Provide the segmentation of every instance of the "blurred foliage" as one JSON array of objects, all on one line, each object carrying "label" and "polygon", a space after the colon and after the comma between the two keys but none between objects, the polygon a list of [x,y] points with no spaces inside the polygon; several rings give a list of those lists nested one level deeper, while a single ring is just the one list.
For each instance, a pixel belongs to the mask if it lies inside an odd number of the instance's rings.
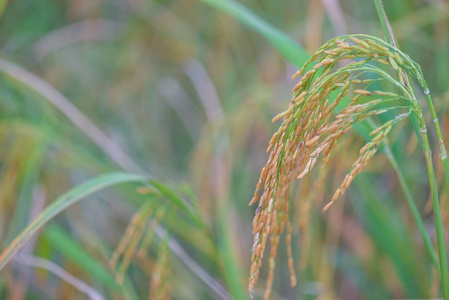
[{"label": "blurred foliage", "polygon": [[[312,52],[328,39],[344,33],[362,33],[382,36],[373,2],[345,1],[239,0],[238,11],[222,10],[225,0],[95,0],[60,1],[52,0],[17,0],[8,2],[0,21],[0,194],[0,249],[4,250],[20,232],[59,196],[99,175],[116,171],[142,174],[150,179],[145,184],[135,183],[121,184],[93,194],[63,211],[33,237],[0,273],[0,299],[108,299],[167,299],[246,299],[252,241],[251,222],[256,208],[248,206],[261,169],[267,160],[266,147],[276,128],[270,120],[285,108],[290,101],[293,82],[290,77],[308,52]],[[325,215],[321,211],[357,156],[362,139],[355,135],[340,144],[340,155],[330,161],[324,173],[314,172],[295,184],[293,194],[293,256],[298,279],[297,288],[290,288],[285,246],[280,247],[272,299],[364,299],[436,298],[440,296],[438,277],[420,237],[395,174],[383,154],[376,155],[345,196]],[[449,138],[447,111],[449,76],[449,2],[444,0],[397,0],[384,2],[402,50],[421,65],[433,95],[444,133]],[[390,142],[430,233],[434,237],[432,212],[424,160],[411,126],[405,125],[391,132]],[[34,74],[49,86],[37,84],[47,92],[52,87],[68,99],[61,102],[67,113],[53,104],[46,95],[26,83],[26,72]],[[126,247],[120,258],[130,260],[121,281],[117,279],[117,271],[109,262],[123,240]],[[443,222],[448,225],[448,190],[440,188]],[[71,104],[96,127],[79,128]],[[262,298],[266,272],[264,268],[254,296]],[[58,266],[90,289],[60,274],[54,266]],[[438,185],[445,183],[441,165],[436,163]],[[5,60],[24,69],[15,77]],[[298,48],[297,57],[282,46]],[[107,139],[95,140],[96,134],[98,129]],[[43,266],[30,258],[43,259],[48,263]],[[119,149],[130,159],[120,156]],[[146,204],[149,212],[141,213]]]}]

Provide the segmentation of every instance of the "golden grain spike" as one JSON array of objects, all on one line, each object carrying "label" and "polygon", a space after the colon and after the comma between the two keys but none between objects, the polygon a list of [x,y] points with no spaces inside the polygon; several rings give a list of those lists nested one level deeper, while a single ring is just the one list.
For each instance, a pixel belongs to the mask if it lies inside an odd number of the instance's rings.
[{"label": "golden grain spike", "polygon": [[249,206],[253,205],[259,198],[258,192],[256,192],[255,191],[254,196],[251,201],[250,200]]},{"label": "golden grain spike", "polygon": [[292,74],[292,80],[296,79],[299,75],[300,73],[299,69],[298,71],[295,72],[293,76]]},{"label": "golden grain spike", "polygon": [[373,50],[385,53],[388,53],[389,51],[389,49],[383,46],[378,44],[375,42],[371,40],[368,40],[368,43],[373,47],[371,47]]},{"label": "golden grain spike", "polygon": [[145,223],[151,212],[152,204],[146,203],[141,208],[132,218],[126,230],[124,235],[118,245],[111,258],[109,262],[111,268],[115,269],[118,264],[120,256],[122,256],[122,260],[120,264],[116,273],[116,281],[119,283],[123,283],[124,275],[130,264],[132,258],[136,252],[139,243],[144,233]]},{"label": "golden grain spike", "polygon": [[323,52],[329,55],[336,55],[339,53],[330,50],[326,50]]},{"label": "golden grain spike", "polygon": [[391,120],[387,122],[381,126],[372,131],[369,135],[370,136],[372,136],[376,134],[385,129],[385,128],[390,126],[393,122],[393,120]]},{"label": "golden grain spike", "polygon": [[394,70],[398,71],[399,68],[395,60],[392,56],[388,56],[389,61],[391,65],[394,69]]},{"label": "golden grain spike", "polygon": [[396,60],[399,65],[403,65],[404,63],[401,57],[397,51],[396,51],[394,55],[394,56]]},{"label": "golden grain spike", "polygon": [[288,111],[284,111],[286,112],[283,112],[277,115],[272,119],[272,123],[276,122],[277,121],[283,117],[287,115]]},{"label": "golden grain spike", "polygon": [[337,43],[339,48],[345,49],[352,50],[352,47],[348,44],[345,42],[338,40],[340,41],[335,42]]},{"label": "golden grain spike", "polygon": [[141,194],[142,195],[147,195],[151,194],[155,192],[154,190],[149,188],[150,187],[138,187],[137,189],[137,193]]},{"label": "golden grain spike", "polygon": [[341,195],[342,193],[342,191],[339,187],[334,194],[332,198],[332,202],[336,201]]},{"label": "golden grain spike", "polygon": [[377,115],[382,114],[388,111],[388,109],[381,109],[383,110],[373,111],[373,113]]},{"label": "golden grain spike", "polygon": [[351,37],[351,40],[355,42],[361,46],[368,49],[370,48],[368,43],[366,43],[366,42],[355,37]]},{"label": "golden grain spike", "polygon": [[309,172],[309,168],[311,164],[311,160],[309,160],[307,164],[305,169],[297,176],[297,179],[301,179],[302,178]]},{"label": "golden grain spike", "polygon": [[312,68],[316,70],[317,69],[321,67],[322,65],[321,61],[320,63],[317,64]]},{"label": "golden grain spike", "polygon": [[329,202],[322,210],[322,213],[324,213],[331,207],[334,202],[335,201],[333,201]]},{"label": "golden grain spike", "polygon": [[[249,280],[249,291],[253,290],[258,279],[264,253],[267,243],[271,244],[265,298],[270,296],[274,276],[275,260],[279,248],[279,239],[285,228],[287,228],[286,242],[291,285],[297,284],[291,254],[291,231],[288,216],[290,198],[288,194],[292,179],[301,179],[312,170],[320,155],[324,156],[324,164],[328,161],[340,138],[350,130],[354,124],[382,111],[373,109],[377,99],[361,105],[359,97],[375,95],[370,90],[356,89],[337,117],[332,112],[352,90],[351,84],[362,84],[366,86],[378,79],[358,79],[363,72],[363,66],[373,60],[373,56],[382,59],[391,56],[399,67],[399,61],[393,53],[381,45],[373,45],[369,38],[345,37],[343,41],[331,42],[316,52],[302,69],[293,76],[294,79],[299,74],[305,74],[294,88],[295,95],[286,111],[277,115],[272,121],[285,117],[282,124],[271,140],[267,151],[271,151],[268,161],[261,173],[251,205],[258,201],[257,191],[262,188],[259,204],[252,222],[254,239]],[[391,128],[391,123],[386,128],[373,131],[374,138],[361,149],[359,158],[353,164],[349,173],[345,177],[339,189],[335,191],[331,200],[323,209],[323,213],[346,191],[356,177],[366,166],[370,158],[374,155],[383,139]],[[352,55],[363,59],[349,63],[336,71],[331,66],[348,58]],[[341,91],[330,105],[327,99],[337,88]],[[382,96],[388,96],[394,94],[375,91]],[[320,66],[325,66],[322,72],[315,73]],[[384,62],[393,65],[388,60]]]},{"label": "golden grain spike", "polygon": [[405,85],[405,81],[404,76],[402,72],[399,72],[398,75],[400,82],[402,85]]},{"label": "golden grain spike", "polygon": [[155,266],[153,272],[150,283],[150,288],[149,299],[156,300],[170,300],[170,267],[167,242],[163,242],[160,247],[158,258]]},{"label": "golden grain spike", "polygon": [[296,105],[294,106],[296,107],[302,103],[302,102],[305,98],[306,92],[303,92],[300,94],[292,100],[292,105]]},{"label": "golden grain spike", "polygon": [[324,59],[321,63],[323,65],[329,65],[335,62],[335,59],[327,58],[328,59]]},{"label": "golden grain spike", "polygon": [[294,91],[298,90],[302,85],[303,83],[302,79],[299,83],[294,86],[293,91]]},{"label": "golden grain spike", "polygon": [[311,147],[315,146],[320,138],[320,136],[318,135],[316,136],[311,139],[306,143],[306,147]]},{"label": "golden grain spike", "polygon": [[164,207],[160,206],[157,210],[149,226],[148,227],[144,236],[142,239],[141,245],[137,251],[137,255],[140,257],[144,257],[147,255],[148,249],[152,241],[157,227],[165,214],[166,211]]},{"label": "golden grain spike", "polygon": [[303,76],[306,78],[310,76],[311,75],[317,71],[314,69],[313,69],[309,71]]},{"label": "golden grain spike", "polygon": [[361,95],[372,96],[373,94],[372,92],[360,89],[356,89],[355,91],[354,89],[354,93]]},{"label": "golden grain spike", "polygon": [[374,143],[371,142],[366,144],[359,150],[359,155],[363,155],[367,150],[368,148],[372,147],[372,144]]},{"label": "golden grain spike", "polygon": [[375,90],[374,93],[381,96],[385,96],[388,94],[382,91],[376,90]]},{"label": "golden grain spike", "polygon": [[346,176],[342,184],[342,188],[345,189],[347,189],[351,183],[353,179],[353,176],[350,174],[346,175]]}]

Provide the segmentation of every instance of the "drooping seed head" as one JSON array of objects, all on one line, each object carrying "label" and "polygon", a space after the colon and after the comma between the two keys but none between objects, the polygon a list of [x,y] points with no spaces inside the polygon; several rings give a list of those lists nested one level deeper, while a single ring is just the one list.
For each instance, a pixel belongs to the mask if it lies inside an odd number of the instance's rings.
[{"label": "drooping seed head", "polygon": [[[399,109],[389,104],[394,100],[406,100],[406,113],[375,128],[366,134],[366,143],[359,151],[355,151],[359,156],[328,204],[323,208],[323,212],[330,208],[336,200],[344,194],[358,174],[363,170],[379,148],[394,124],[412,112],[418,111],[417,102],[410,94],[401,70],[409,70],[414,64],[408,57],[377,38],[361,35],[339,37],[326,43],[312,55],[301,69],[292,76],[300,80],[293,90],[293,96],[287,109],[273,118],[273,122],[283,119],[281,126],[271,139],[267,152],[271,151],[267,164],[263,167],[256,191],[263,187],[261,196],[256,192],[250,204],[259,203],[253,222],[254,240],[249,283],[249,289],[253,290],[258,279],[263,256],[267,241],[271,243],[265,299],[269,298],[274,276],[275,261],[281,233],[287,228],[286,242],[288,250],[291,246],[292,225],[289,216],[290,201],[288,196],[291,183],[294,179],[300,179],[311,173],[320,157],[324,155],[323,166],[330,158],[333,150],[342,137],[348,135],[355,124],[383,113]],[[371,83],[383,81],[389,82],[397,89],[393,91],[372,91]],[[287,250],[292,285],[296,284],[291,251]],[[383,69],[372,63],[376,61],[388,65],[393,72],[397,72],[397,80]],[[371,78],[362,78],[367,73],[371,74]],[[376,95],[381,99],[373,99],[368,97]],[[351,61],[352,57],[358,60]]]}]

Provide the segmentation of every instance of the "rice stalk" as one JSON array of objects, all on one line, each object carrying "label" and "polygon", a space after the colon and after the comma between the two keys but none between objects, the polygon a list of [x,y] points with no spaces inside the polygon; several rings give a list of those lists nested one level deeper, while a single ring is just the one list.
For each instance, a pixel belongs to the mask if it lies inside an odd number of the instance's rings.
[{"label": "rice stalk", "polygon": [[[114,271],[118,265],[118,269],[116,273],[116,280],[119,284],[123,283],[124,276],[130,264],[133,257],[136,252],[140,241],[144,233],[146,222],[151,213],[152,209],[152,205],[146,202],[137,213],[132,217],[131,221],[117,247],[111,257],[109,264],[110,268]],[[122,257],[120,264],[119,263],[120,257]]]},{"label": "rice stalk", "polygon": [[[326,164],[339,140],[349,132],[357,123],[380,114],[395,116],[374,129],[366,139],[366,143],[359,151],[359,156],[353,164],[341,185],[334,193],[329,203],[323,209],[324,213],[348,189],[354,179],[367,165],[394,126],[403,119],[410,116],[412,122],[419,133],[421,145],[425,145],[427,136],[424,118],[411,85],[406,80],[403,73],[409,74],[425,87],[425,83],[419,65],[398,49],[375,37],[364,35],[340,36],[329,41],[319,48],[292,78],[300,78],[293,90],[293,97],[287,109],[273,118],[273,122],[283,118],[282,124],[272,138],[267,149],[270,153],[269,160],[262,170],[251,204],[259,202],[253,222],[254,242],[252,252],[249,286],[249,292],[253,291],[258,278],[264,252],[268,239],[271,245],[265,299],[269,299],[273,281],[276,257],[281,235],[286,229],[286,242],[291,285],[295,286],[296,280],[291,252],[291,222],[289,218],[290,201],[288,196],[291,181],[302,178],[311,172],[321,155],[323,167]],[[371,85],[376,82],[389,84],[393,90],[373,90]],[[336,116],[332,116],[332,111],[340,110]],[[263,187],[260,195],[258,191]]]},{"label": "rice stalk", "polygon": [[156,228],[160,225],[160,222],[165,215],[166,209],[160,205],[154,214],[155,215],[154,217],[148,226],[147,230],[145,234],[142,239],[141,245],[137,251],[137,255],[141,257],[143,257],[147,255],[149,247],[154,237]]},{"label": "rice stalk", "polygon": [[166,240],[160,244],[158,259],[154,270],[152,276],[150,284],[150,290],[149,299],[154,300],[166,300],[170,299],[170,291],[171,287],[170,282],[170,276],[171,274],[170,269],[170,265],[168,244],[168,240]]}]

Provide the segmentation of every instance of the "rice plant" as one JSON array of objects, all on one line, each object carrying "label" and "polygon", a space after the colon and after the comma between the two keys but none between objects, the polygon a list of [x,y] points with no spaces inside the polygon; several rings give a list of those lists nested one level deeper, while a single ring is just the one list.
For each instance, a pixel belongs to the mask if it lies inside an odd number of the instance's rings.
[{"label": "rice plant", "polygon": [[[321,154],[323,156],[322,167],[327,163],[338,140],[352,129],[354,125],[380,114],[391,113],[388,117],[382,119],[380,124],[370,132],[366,143],[359,151],[359,156],[328,204],[323,207],[323,214],[346,191],[354,179],[367,165],[387,137],[393,126],[406,117],[410,117],[424,153],[426,160],[432,192],[441,268],[441,276],[444,298],[449,296],[448,276],[446,252],[437,190],[434,186],[435,178],[425,119],[410,78],[414,79],[420,84],[423,94],[427,96],[437,133],[441,159],[447,172],[447,155],[427,84],[424,79],[420,66],[397,48],[378,38],[365,35],[340,36],[327,42],[315,52],[302,68],[293,75],[292,79],[299,77],[299,81],[293,89],[294,94],[287,110],[273,118],[273,122],[283,118],[283,123],[277,132],[272,137],[267,150],[270,154],[269,160],[262,170],[251,205],[259,201],[253,223],[254,244],[252,250],[249,290],[252,292],[257,281],[267,240],[270,240],[269,272],[266,287],[265,299],[269,299],[272,287],[277,252],[281,235],[286,228],[286,243],[291,286],[296,286],[296,280],[291,248],[291,222],[289,218],[289,195],[290,183],[295,179],[301,179],[310,172]],[[387,81],[392,90],[372,90],[371,85]],[[343,107],[332,120],[331,113],[339,106]],[[381,68],[379,64],[388,66],[390,73]],[[264,185],[260,200],[258,191]],[[381,1],[377,1],[378,7],[382,5]],[[397,78],[393,77],[391,71],[396,74]],[[448,179],[449,173],[445,172]]]},{"label": "rice plant", "polygon": [[[427,159],[431,157],[425,120],[412,86],[405,76],[410,73],[420,84],[427,96],[429,92],[418,65],[398,49],[375,37],[363,35],[341,36],[324,44],[292,78],[300,77],[300,82],[294,87],[294,95],[287,110],[274,117],[273,122],[285,118],[280,128],[273,136],[266,152],[271,152],[269,160],[262,170],[255,194],[249,205],[259,202],[253,222],[254,240],[249,290],[253,290],[257,280],[267,240],[270,239],[269,272],[265,299],[269,299],[274,273],[275,263],[280,237],[285,228],[287,231],[286,242],[292,286],[296,284],[291,249],[291,223],[289,219],[289,199],[288,195],[290,184],[293,179],[300,179],[312,170],[320,156],[323,156],[322,167],[327,163],[338,140],[360,122],[381,114],[390,113],[390,118],[383,119],[381,124],[371,131],[366,143],[359,151],[359,156],[328,204],[323,209],[324,213],[346,191],[356,176],[365,168],[393,127],[403,119],[412,115]],[[388,82],[393,90],[370,90],[371,85],[384,81]],[[379,64],[385,65],[397,73],[397,79],[381,68]],[[331,112],[344,102],[345,96],[347,100],[338,114],[332,118]],[[441,139],[441,160],[448,159]],[[264,185],[260,201],[257,191]],[[432,164],[429,160],[429,172],[433,172]],[[338,67],[337,65],[345,62],[346,66]]]}]

